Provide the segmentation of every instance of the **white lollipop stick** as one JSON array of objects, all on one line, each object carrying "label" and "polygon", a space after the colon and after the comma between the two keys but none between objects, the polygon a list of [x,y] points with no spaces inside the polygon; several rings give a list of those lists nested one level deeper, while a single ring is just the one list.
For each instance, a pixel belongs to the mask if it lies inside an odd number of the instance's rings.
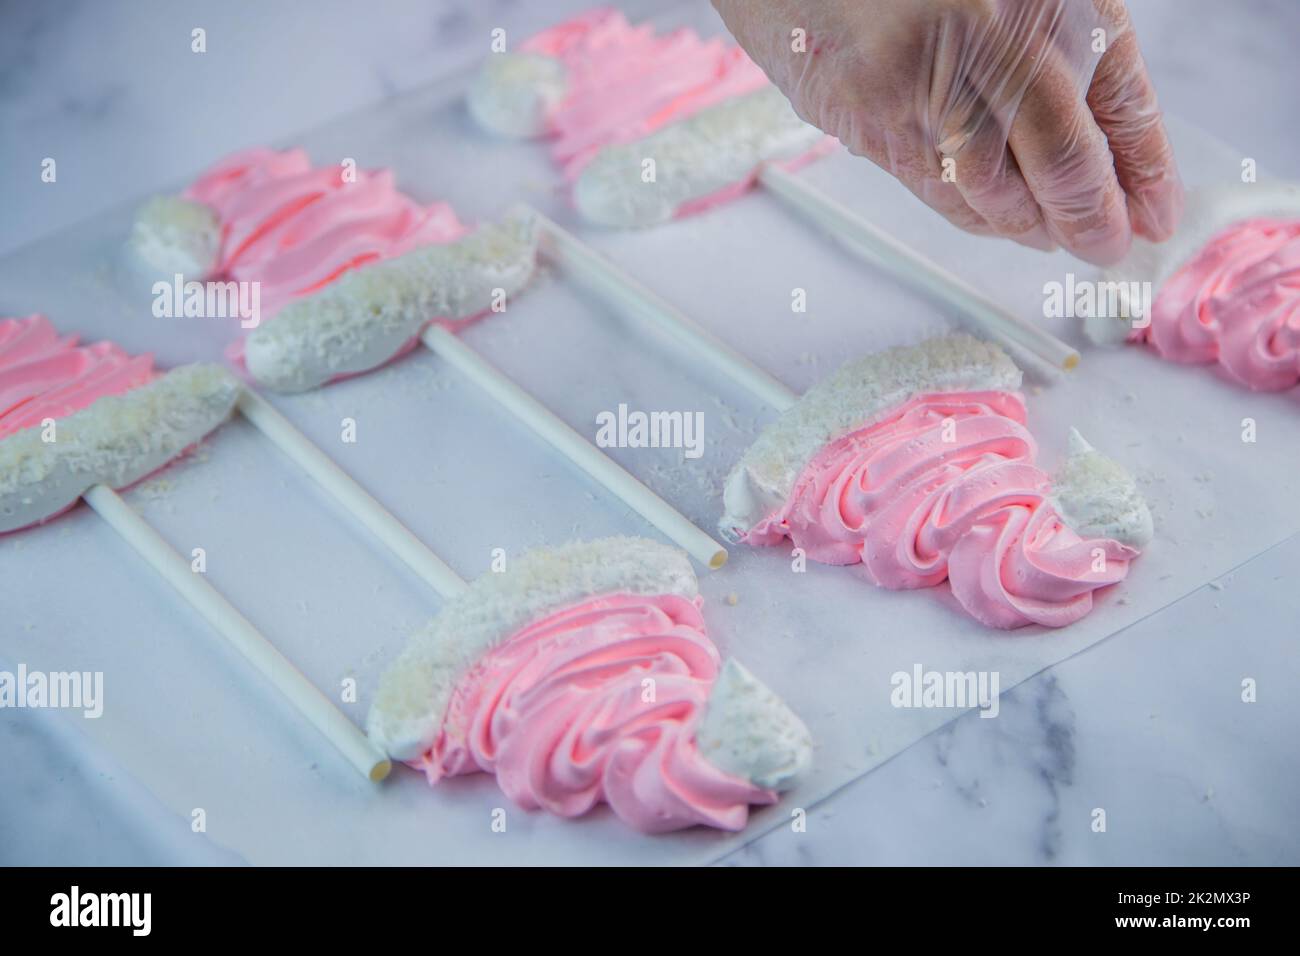
[{"label": "white lollipop stick", "polygon": [[717,370],[775,409],[784,410],[795,403],[798,394],[732,349],[700,325],[579,239],[539,213],[529,209],[541,228],[539,250],[547,259],[578,279],[612,305],[623,308],[648,321],[701,356]]},{"label": "white lollipop stick", "polygon": [[236,405],[243,416],[284,453],[302,468],[393,553],[443,598],[448,598],[460,592],[467,584],[406,527],[263,398],[245,387]]},{"label": "white lollipop stick", "polygon": [[224,597],[202,575],[192,572],[189,563],[166,543],[162,537],[126,504],[115,491],[104,485],[95,485],[83,495],[85,501],[261,673],[368,779],[377,782],[385,778],[391,769],[391,761],[321,691],[312,684]]},{"label": "white lollipop stick", "polygon": [[936,296],[972,319],[995,338],[1029,352],[1056,369],[1072,369],[1079,363],[1079,352],[1044,330],[1004,309],[964,281],[780,167],[766,164],[758,174],[761,184],[843,243],[849,249],[868,261],[886,268],[909,283]]},{"label": "white lollipop stick", "polygon": [[532,430],[635,510],[705,566],[712,569],[720,568],[728,558],[725,548],[701,530],[641,482],[600,452],[581,435],[444,328],[433,325],[422,334],[422,343],[470,378]]}]

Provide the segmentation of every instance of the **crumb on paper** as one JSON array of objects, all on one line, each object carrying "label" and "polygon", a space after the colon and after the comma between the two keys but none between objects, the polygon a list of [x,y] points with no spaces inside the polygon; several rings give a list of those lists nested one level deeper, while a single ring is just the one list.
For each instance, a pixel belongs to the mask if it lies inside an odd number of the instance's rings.
[{"label": "crumb on paper", "polygon": [[177,485],[170,477],[164,476],[159,477],[143,482],[136,489],[137,494],[146,500],[156,500],[169,496]]}]

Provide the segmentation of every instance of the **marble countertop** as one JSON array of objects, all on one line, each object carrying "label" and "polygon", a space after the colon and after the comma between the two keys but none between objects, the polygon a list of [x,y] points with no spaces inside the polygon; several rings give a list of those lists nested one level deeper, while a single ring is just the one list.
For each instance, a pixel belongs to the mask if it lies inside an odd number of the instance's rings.
[{"label": "marble countertop", "polygon": [[[723,859],[726,864],[783,863],[1090,864],[1300,864],[1300,832],[1293,818],[1300,790],[1300,759],[1292,740],[1300,718],[1300,682],[1294,645],[1300,593],[1287,585],[1300,559],[1300,538],[1292,538],[1195,593],[1006,693],[999,721],[966,714],[809,810],[808,832],[773,831]],[[132,2],[78,3],[68,1],[5,6],[0,19],[0,254],[192,173],[234,145],[284,138],[336,115],[431,82],[477,57],[493,26],[526,33],[586,4],[507,2],[325,2],[302,4]],[[1232,6],[1208,0],[1134,0],[1133,14],[1164,105],[1234,145],[1275,174],[1300,178],[1300,110],[1293,96],[1300,82],[1293,46],[1300,31],[1300,8],[1287,0],[1253,0]],[[0,862],[83,863],[239,862],[201,840],[110,760],[87,759],[65,722],[42,712],[7,711],[0,723],[0,761],[16,768],[0,794]],[[190,31],[206,29],[209,52],[201,59],[189,53]],[[1242,703],[1239,683],[1249,677],[1259,680],[1259,702]],[[57,183],[39,182],[44,157],[58,160]],[[1106,833],[1090,828],[1097,807],[1107,811]]]}]

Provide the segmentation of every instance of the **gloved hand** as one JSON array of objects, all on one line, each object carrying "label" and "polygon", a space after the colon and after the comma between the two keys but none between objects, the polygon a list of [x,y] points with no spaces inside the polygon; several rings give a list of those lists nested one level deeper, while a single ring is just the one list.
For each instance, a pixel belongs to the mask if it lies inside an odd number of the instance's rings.
[{"label": "gloved hand", "polygon": [[952,222],[972,232],[1003,235],[1039,249],[1060,246],[1098,265],[1117,262],[1129,247],[1133,233],[1158,241],[1170,237],[1182,211],[1182,187],[1158,106],[1123,0],[712,0],[736,39],[791,101],[802,118],[840,139],[851,152],[871,158]]}]

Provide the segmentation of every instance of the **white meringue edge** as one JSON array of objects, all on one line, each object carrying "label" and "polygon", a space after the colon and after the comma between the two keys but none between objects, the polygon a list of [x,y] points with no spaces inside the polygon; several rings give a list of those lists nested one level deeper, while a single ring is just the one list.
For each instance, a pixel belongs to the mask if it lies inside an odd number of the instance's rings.
[{"label": "white meringue edge", "polygon": [[1145,549],[1154,536],[1154,524],[1148,505],[1131,473],[1117,462],[1103,455],[1090,445],[1078,430],[1071,427],[1067,458],[1053,477],[1049,501],[1068,526],[1081,536],[1110,538],[1137,550]]},{"label": "white meringue edge", "polygon": [[352,270],[316,293],[291,301],[273,318],[258,326],[245,340],[244,359],[250,374],[262,385],[280,392],[298,392],[315,388],[339,376],[371,370],[394,356],[433,318],[460,321],[489,310],[498,289],[508,298],[524,287],[535,272],[538,235],[536,217],[524,212],[513,212],[499,223],[485,223],[468,235],[450,243],[422,246],[397,257]]},{"label": "white meringue edge", "polygon": [[102,397],[87,407],[54,422],[53,441],[43,441],[45,430],[39,424],[0,439],[0,533],[44,521],[72,504],[87,490],[98,483],[121,489],[156,471],[221,424],[230,414],[243,387],[226,369],[209,363],[177,367],[154,381],[120,395]]},{"label": "white meringue edge", "polygon": [[567,69],[559,59],[542,54],[502,52],[490,54],[471,82],[466,95],[467,108],[474,121],[486,131],[510,139],[533,139],[547,135],[551,115],[568,92]]},{"label": "white meringue edge", "polygon": [[701,755],[719,769],[766,789],[784,791],[792,788],[807,774],[812,764],[812,738],[805,724],[778,696],[733,658],[727,658],[710,693],[705,714],[697,730],[696,741]]},{"label": "white meringue edge", "polygon": [[174,195],[159,195],[150,198],[137,210],[128,244],[136,258],[136,263],[156,277],[171,277],[176,274],[199,281],[216,269],[220,248],[220,224],[216,214],[209,206]]},{"label": "white meringue edge", "polygon": [[[580,214],[591,223],[619,228],[652,226],[670,220],[684,204],[707,197],[747,180],[764,161],[792,160],[814,148],[825,136],[820,130],[803,122],[783,94],[771,85],[754,92],[728,99],[666,126],[642,138],[601,148],[580,172],[573,186],[573,200]],[[644,179],[646,160],[654,159],[654,181]]]}]

